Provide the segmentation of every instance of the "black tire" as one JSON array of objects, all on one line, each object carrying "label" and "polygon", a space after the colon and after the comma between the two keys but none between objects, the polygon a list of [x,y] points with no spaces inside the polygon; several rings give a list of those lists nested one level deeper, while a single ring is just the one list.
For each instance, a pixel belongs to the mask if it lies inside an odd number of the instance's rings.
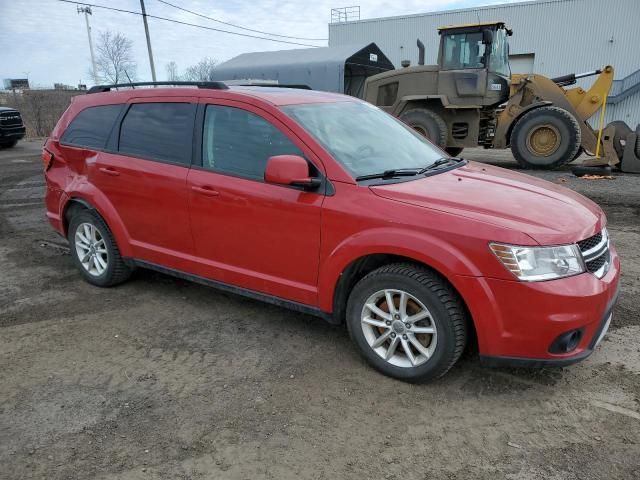
[{"label": "black tire", "polygon": [[[418,383],[441,377],[454,365],[464,350],[468,335],[468,322],[466,310],[462,300],[449,284],[435,272],[420,266],[409,264],[391,264],[377,269],[367,275],[357,283],[350,294],[347,306],[346,321],[350,336],[367,362],[385,375],[406,381]],[[416,366],[396,366],[381,357],[368,342],[362,327],[361,316],[369,297],[384,289],[394,289],[401,290],[418,299],[431,313],[429,320],[436,327],[437,341],[430,357],[423,363]],[[392,331],[394,327],[386,327]],[[399,355],[405,355],[402,350]]]},{"label": "black tire", "polygon": [[[565,110],[557,107],[548,106],[538,108],[527,113],[516,122],[511,135],[511,149],[514,157],[520,166],[527,169],[553,169],[573,161],[581,146],[581,130],[578,122],[572,114]],[[538,149],[534,140],[536,132],[542,132],[543,128],[551,132],[551,136],[542,137],[543,141],[538,143]],[[555,139],[549,150],[544,150],[547,145],[544,141],[550,138]]]},{"label": "black tire", "polygon": [[577,165],[571,168],[571,170],[574,175],[578,177],[582,177],[586,175],[592,175],[609,176],[612,174],[612,170],[610,166],[606,165],[598,166],[590,166]]},{"label": "black tire", "polygon": [[635,155],[639,160],[640,158],[640,124],[638,124],[635,132],[636,136],[635,151]]},{"label": "black tire", "polygon": [[5,148],[12,148],[16,146],[18,142],[18,140],[15,140],[7,142],[1,143],[0,142],[0,147]]},{"label": "black tire", "polygon": [[[121,256],[117,245],[108,227],[102,218],[98,214],[86,209],[76,210],[76,212],[70,220],[67,237],[69,242],[71,255],[74,263],[86,281],[96,286],[103,287],[110,287],[126,281],[130,276],[133,270],[125,264]],[[98,232],[105,245],[107,253],[106,269],[100,274],[92,274],[83,266],[76,247],[76,233],[82,224],[88,224],[93,225]]]},{"label": "black tire", "polygon": [[463,147],[446,147],[445,150],[449,155],[453,157],[457,157],[461,154],[464,149]]},{"label": "black tire", "polygon": [[448,136],[448,130],[446,124],[440,115],[430,110],[422,108],[417,108],[406,111],[400,116],[400,120],[424,136],[434,144],[442,148],[446,147]]},{"label": "black tire", "polygon": [[573,161],[577,160],[584,152],[584,149],[581,147],[580,147],[575,155],[573,159]]}]

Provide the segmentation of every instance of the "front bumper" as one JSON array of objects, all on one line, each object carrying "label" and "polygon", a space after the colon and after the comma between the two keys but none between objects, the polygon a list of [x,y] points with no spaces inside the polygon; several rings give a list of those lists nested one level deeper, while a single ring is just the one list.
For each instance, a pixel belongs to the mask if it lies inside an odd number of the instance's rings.
[{"label": "front bumper", "polygon": [[[551,365],[563,366],[578,362],[591,354],[607,324],[617,299],[621,262],[612,244],[610,248],[611,268],[601,280],[589,273],[552,281],[540,282],[523,282],[477,277],[458,277],[456,286],[467,303],[476,328],[481,360],[487,366],[516,366],[539,367]],[[559,336],[567,332],[581,329],[581,338],[576,347],[567,353],[550,353],[550,347]]]},{"label": "front bumper", "polygon": [[23,125],[19,127],[4,127],[0,128],[0,141],[6,141],[21,140],[25,135],[26,129]]}]

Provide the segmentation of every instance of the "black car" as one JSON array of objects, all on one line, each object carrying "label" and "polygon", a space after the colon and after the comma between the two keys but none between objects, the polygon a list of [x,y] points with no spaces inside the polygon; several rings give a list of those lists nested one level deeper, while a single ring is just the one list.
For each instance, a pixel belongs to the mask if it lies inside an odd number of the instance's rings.
[{"label": "black car", "polygon": [[25,136],[25,127],[20,114],[17,110],[7,107],[0,107],[0,147],[11,147],[15,146],[17,142]]}]

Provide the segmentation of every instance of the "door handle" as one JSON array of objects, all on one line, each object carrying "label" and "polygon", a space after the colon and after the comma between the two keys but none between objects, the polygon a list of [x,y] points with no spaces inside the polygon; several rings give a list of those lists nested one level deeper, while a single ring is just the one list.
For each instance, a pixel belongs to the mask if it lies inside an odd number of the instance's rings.
[{"label": "door handle", "polygon": [[118,171],[112,168],[108,167],[101,167],[100,166],[99,171],[108,175],[115,176],[119,176],[120,174]]},{"label": "door handle", "polygon": [[207,196],[212,196],[210,197],[218,196],[219,192],[215,190],[214,191],[211,187],[203,186],[191,186],[192,190],[197,193]]}]

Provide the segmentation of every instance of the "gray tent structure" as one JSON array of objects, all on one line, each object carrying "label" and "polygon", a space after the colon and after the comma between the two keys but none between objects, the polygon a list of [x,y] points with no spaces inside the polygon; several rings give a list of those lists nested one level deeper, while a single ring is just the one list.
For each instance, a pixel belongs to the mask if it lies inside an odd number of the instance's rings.
[{"label": "gray tent structure", "polygon": [[365,78],[375,74],[394,69],[393,65],[374,42],[367,45],[343,45],[343,46],[246,53],[235,57],[215,68],[212,80],[223,81],[239,80],[256,81],[268,81],[282,85],[304,85],[313,89],[347,94],[362,98]]}]

